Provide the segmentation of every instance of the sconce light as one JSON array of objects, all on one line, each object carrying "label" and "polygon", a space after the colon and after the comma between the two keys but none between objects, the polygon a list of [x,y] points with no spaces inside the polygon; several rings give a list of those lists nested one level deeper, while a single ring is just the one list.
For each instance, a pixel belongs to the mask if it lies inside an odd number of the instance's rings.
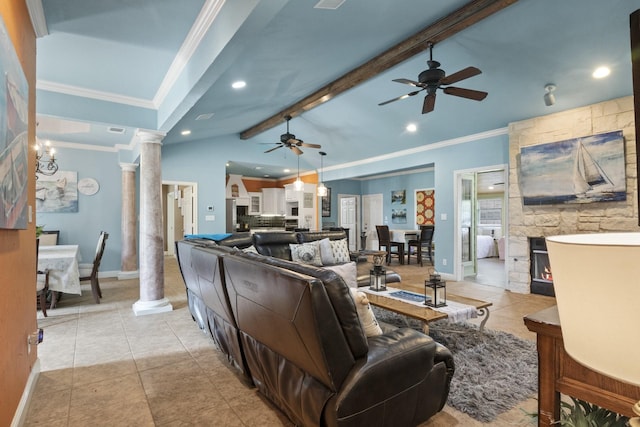
[{"label": "sconce light", "polygon": [[424,304],[430,307],[442,307],[447,305],[446,294],[446,282],[441,280],[441,276],[438,274],[430,274],[429,280],[425,280],[425,300]]},{"label": "sconce light", "polygon": [[556,90],[556,86],[553,84],[547,84],[545,87],[544,101],[546,106],[551,106],[555,104],[555,95],[552,93]]},{"label": "sconce light", "polygon": [[301,191],[303,188],[304,184],[301,180],[300,177],[299,164],[299,160],[300,156],[297,156],[298,167],[297,172],[297,178],[295,182],[294,183],[294,189],[297,191]]},{"label": "sconce light", "polygon": [[325,152],[320,151],[319,153],[321,157],[320,177],[320,181],[318,186],[317,189],[317,196],[320,197],[325,197],[327,194],[327,188],[324,184],[323,179],[323,159],[326,154]]},{"label": "sconce light", "polygon": [[36,151],[36,179],[38,179],[38,174],[49,176],[55,174],[58,170],[58,165],[55,158],[55,150],[51,145],[49,141],[46,141],[43,148],[40,144],[36,143],[35,147]]}]

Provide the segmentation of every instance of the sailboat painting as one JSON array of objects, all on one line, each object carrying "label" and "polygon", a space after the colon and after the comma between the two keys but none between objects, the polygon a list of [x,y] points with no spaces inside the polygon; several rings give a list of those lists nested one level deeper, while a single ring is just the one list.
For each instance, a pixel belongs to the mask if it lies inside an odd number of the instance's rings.
[{"label": "sailboat painting", "polygon": [[615,131],[606,133],[556,142],[523,147],[520,152],[520,184],[524,205],[564,204],[621,201],[626,200],[626,188],[624,142],[622,131]]}]

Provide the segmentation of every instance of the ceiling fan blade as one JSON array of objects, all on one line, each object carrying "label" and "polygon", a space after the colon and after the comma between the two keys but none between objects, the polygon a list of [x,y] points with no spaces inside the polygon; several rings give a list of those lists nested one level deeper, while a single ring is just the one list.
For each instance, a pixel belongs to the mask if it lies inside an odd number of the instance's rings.
[{"label": "ceiling fan blade", "polygon": [[302,146],[311,148],[315,148],[320,149],[321,147],[321,145],[317,144],[308,143],[301,141],[300,140],[298,144],[295,145],[300,146]]},{"label": "ceiling fan blade", "polygon": [[295,145],[293,145],[289,147],[295,154],[299,156],[300,155],[304,153]]},{"label": "ceiling fan blade", "polygon": [[405,99],[411,96],[413,96],[419,93],[423,89],[416,91],[400,96],[390,100],[388,100],[378,104],[380,106],[385,105],[398,100]]},{"label": "ceiling fan blade", "polygon": [[441,79],[440,84],[449,85],[457,82],[477,75],[483,73],[478,68],[474,67],[468,67],[464,69],[445,77]]},{"label": "ceiling fan blade", "polygon": [[474,100],[479,101],[485,99],[488,94],[487,92],[473,90],[455,87],[448,87],[443,89],[443,92],[447,94],[457,96]]},{"label": "ceiling fan blade", "polygon": [[406,84],[417,87],[424,87],[424,84],[423,84],[419,82],[403,78],[399,78],[401,79],[393,79],[392,81],[404,84]]},{"label": "ceiling fan blade", "polygon": [[277,146],[266,151],[263,153],[268,153],[273,151],[279,148],[283,147],[283,145],[281,144],[279,145],[277,145]]},{"label": "ceiling fan blade", "polygon": [[430,112],[434,110],[435,105],[436,93],[432,93],[427,95],[426,94],[423,105],[422,114],[425,114]]}]

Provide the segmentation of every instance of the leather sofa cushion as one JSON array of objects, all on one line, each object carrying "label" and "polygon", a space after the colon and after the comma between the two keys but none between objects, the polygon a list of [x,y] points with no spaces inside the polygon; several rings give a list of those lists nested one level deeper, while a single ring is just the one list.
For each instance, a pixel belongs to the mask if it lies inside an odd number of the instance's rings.
[{"label": "leather sofa cushion", "polygon": [[299,243],[296,232],[272,232],[267,233],[255,233],[253,236],[253,242],[257,252],[263,255],[287,260],[291,260],[291,251],[289,245]]}]

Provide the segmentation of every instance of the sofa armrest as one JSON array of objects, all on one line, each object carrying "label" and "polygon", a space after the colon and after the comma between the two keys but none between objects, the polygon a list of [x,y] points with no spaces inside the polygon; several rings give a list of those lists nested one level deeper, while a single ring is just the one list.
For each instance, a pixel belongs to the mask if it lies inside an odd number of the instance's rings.
[{"label": "sofa armrest", "polygon": [[[385,402],[422,383],[430,374],[436,362],[437,344],[431,337],[409,328],[399,328],[385,334],[369,338],[369,349],[366,359],[359,360],[342,386],[336,405],[338,409],[338,418],[347,417],[367,410]],[[439,354],[442,359],[447,357],[444,351]],[[410,406],[415,405],[414,401]]]}]

